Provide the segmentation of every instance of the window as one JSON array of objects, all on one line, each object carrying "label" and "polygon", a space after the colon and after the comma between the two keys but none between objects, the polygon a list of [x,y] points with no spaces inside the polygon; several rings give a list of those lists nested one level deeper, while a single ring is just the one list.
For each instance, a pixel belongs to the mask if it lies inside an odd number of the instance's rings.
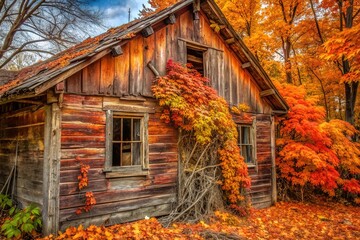
[{"label": "window", "polygon": [[249,165],[254,165],[256,164],[255,151],[255,134],[254,127],[251,125],[239,125],[237,126],[238,132],[238,145],[240,149],[241,153],[241,155],[244,157],[244,161]]},{"label": "window", "polygon": [[141,117],[121,116],[113,116],[112,147],[112,166],[126,166],[141,165],[142,148],[143,144],[143,140],[140,133],[140,126],[142,118]]},{"label": "window", "polygon": [[203,51],[194,49],[190,47],[187,47],[187,63],[191,63],[194,69],[195,69],[200,73],[203,75],[204,75],[204,68],[203,55]]},{"label": "window", "polygon": [[120,173],[116,175],[107,174],[107,176],[120,176],[124,175],[128,176],[133,175],[142,175],[147,173],[148,163],[147,125],[148,119],[148,113],[130,113],[118,112],[110,110],[106,110],[106,151],[105,172],[116,172]]}]

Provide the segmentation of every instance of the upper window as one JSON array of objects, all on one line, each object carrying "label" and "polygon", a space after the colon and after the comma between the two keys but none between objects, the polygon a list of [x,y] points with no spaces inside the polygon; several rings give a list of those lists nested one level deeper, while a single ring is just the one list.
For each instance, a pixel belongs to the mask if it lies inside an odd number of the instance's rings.
[{"label": "upper window", "polygon": [[148,115],[147,113],[142,114],[136,113],[126,113],[107,110],[106,129],[106,151],[105,172],[119,172],[120,174],[129,175],[136,175],[147,169],[148,163],[147,129]]},{"label": "upper window", "polygon": [[197,50],[190,47],[187,47],[187,63],[191,63],[196,70],[203,75],[204,75],[204,66],[203,55],[203,51],[201,50]]},{"label": "upper window", "polygon": [[249,125],[239,125],[237,126],[238,132],[238,145],[245,162],[250,165],[254,165],[256,164],[255,153],[255,132],[253,126]]}]

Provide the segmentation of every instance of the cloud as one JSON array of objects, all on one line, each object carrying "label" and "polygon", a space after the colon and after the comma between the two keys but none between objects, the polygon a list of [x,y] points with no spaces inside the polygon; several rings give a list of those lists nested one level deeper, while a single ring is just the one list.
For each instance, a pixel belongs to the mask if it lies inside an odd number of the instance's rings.
[{"label": "cloud", "polygon": [[104,20],[103,18],[105,25],[106,25],[110,27],[115,27],[123,24],[127,22],[128,22],[128,13],[130,7],[131,11],[130,16],[130,21],[138,17],[139,12],[140,8],[141,10],[144,3],[148,7],[147,0],[126,0],[128,1],[113,2],[110,4],[107,2],[95,6],[98,7],[104,12]]}]

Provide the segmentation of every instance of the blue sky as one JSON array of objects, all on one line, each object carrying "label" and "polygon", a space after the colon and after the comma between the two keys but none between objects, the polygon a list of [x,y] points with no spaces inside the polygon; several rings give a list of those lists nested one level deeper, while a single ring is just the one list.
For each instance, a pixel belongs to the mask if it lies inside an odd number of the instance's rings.
[{"label": "blue sky", "polygon": [[132,20],[137,17],[140,9],[142,9],[142,4],[149,6],[147,3],[147,0],[93,0],[88,2],[89,5],[95,8],[103,11],[104,16],[103,20],[105,25],[109,27],[115,27],[123,24],[128,22],[128,13],[129,7],[131,10],[131,15],[130,19]]}]

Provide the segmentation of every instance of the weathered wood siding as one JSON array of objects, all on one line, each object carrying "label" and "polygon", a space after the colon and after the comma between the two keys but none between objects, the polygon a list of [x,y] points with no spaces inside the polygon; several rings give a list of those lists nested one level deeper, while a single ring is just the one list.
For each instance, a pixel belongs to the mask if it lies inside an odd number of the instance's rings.
[{"label": "weathered wood siding", "polygon": [[[24,206],[28,205],[29,203],[33,202],[41,206],[43,202],[42,196],[43,176],[44,140],[44,127],[45,115],[44,108],[42,107],[38,109],[30,108],[4,113],[0,115],[0,187],[1,190],[15,163],[16,150],[16,146],[18,142],[18,152],[16,168],[16,187],[14,192],[17,200]],[[11,193],[12,187],[9,188],[9,193]]]},{"label": "weathered wood siding", "polygon": [[[271,108],[260,96],[260,89],[247,70],[242,68],[242,64],[235,54],[218,34],[210,27],[210,23],[204,14],[200,13],[200,20],[193,21],[193,13],[191,9],[177,13],[176,24],[170,25],[159,24],[154,26],[155,33],[146,39],[139,35],[122,46],[123,54],[116,57],[108,55],[66,80],[65,89],[66,93],[97,96],[112,96],[121,97],[130,95],[152,97],[151,86],[154,79],[154,74],[147,65],[150,61],[161,74],[165,74],[165,67],[168,59],[174,59],[186,63],[186,48],[187,44],[195,42],[208,47],[204,54],[204,68],[205,74],[210,80],[210,84],[232,105],[243,103],[250,107],[249,112],[258,119],[257,124],[257,153],[258,163],[257,167],[248,169],[253,179],[253,203],[261,204],[271,196],[268,192],[268,185],[271,179],[271,167],[270,120]],[[103,153],[99,146],[105,141],[103,123],[94,121],[90,128],[85,127],[92,121],[92,117],[81,126],[69,125],[65,120],[63,127],[64,134],[63,139],[73,141],[65,144],[68,150],[62,149],[65,156],[76,153],[85,154],[80,147],[91,148],[97,162],[102,165]],[[66,108],[64,114],[71,118],[72,114],[82,114],[76,111],[69,112]],[[78,135],[82,135],[79,148],[75,148]],[[105,180],[99,180],[98,187],[104,188]],[[102,113],[96,112],[99,120],[104,121]],[[87,133],[90,136],[97,135],[99,139],[95,140],[91,137],[86,137]],[[100,106],[95,112],[99,111]]]},{"label": "weathered wood siding", "polygon": [[272,204],[271,193],[272,190],[271,185],[272,164],[271,163],[271,117],[267,115],[256,115],[256,146],[257,154],[256,152],[257,164],[255,168],[249,168],[249,174],[252,180],[252,187],[250,193],[251,193],[252,203],[254,207],[262,208],[263,207],[268,207]]},{"label": "weathered wood siding", "polygon": [[[182,62],[186,61],[186,41],[193,41],[210,47],[204,54],[205,75],[210,78],[211,84],[230,104],[236,105],[240,103],[244,103],[251,107],[251,112],[256,113],[270,113],[271,109],[260,97],[260,93],[259,89],[248,72],[242,68],[242,64],[221,38],[210,28],[209,23],[205,16],[201,14],[199,22],[194,24],[192,11],[186,11],[179,15],[178,14],[176,23],[172,25],[160,25],[154,27],[155,31],[153,35],[145,38],[140,35],[129,42],[122,46],[123,54],[117,57],[112,57],[110,54],[97,61],[66,80],[66,92],[71,93],[75,93],[97,95],[120,96],[133,95],[152,96],[151,87],[154,75],[147,66],[150,61],[161,74],[165,74],[165,70],[167,60],[174,59]],[[201,31],[194,31],[195,24]]]},{"label": "weathered wood siding", "polygon": [[[143,218],[147,216],[157,216],[167,214],[171,205],[176,199],[177,159],[177,133],[175,129],[160,120],[160,110],[156,107],[156,103],[151,99],[145,102],[124,101],[123,103],[144,106],[152,106],[157,109],[155,113],[150,113],[148,126],[149,140],[149,174],[145,176],[125,177],[108,179],[103,172],[105,161],[105,127],[106,117],[103,108],[104,101],[109,101],[113,99],[97,96],[78,96],[65,94],[62,106],[61,162],[60,181],[60,218],[61,230],[71,225],[86,224],[102,224],[111,224]],[[75,213],[77,208],[84,205],[84,195],[85,191],[93,191],[97,203],[90,212],[79,215]],[[89,185],[79,194],[77,177],[79,173],[81,162],[90,165],[89,178]]]}]

